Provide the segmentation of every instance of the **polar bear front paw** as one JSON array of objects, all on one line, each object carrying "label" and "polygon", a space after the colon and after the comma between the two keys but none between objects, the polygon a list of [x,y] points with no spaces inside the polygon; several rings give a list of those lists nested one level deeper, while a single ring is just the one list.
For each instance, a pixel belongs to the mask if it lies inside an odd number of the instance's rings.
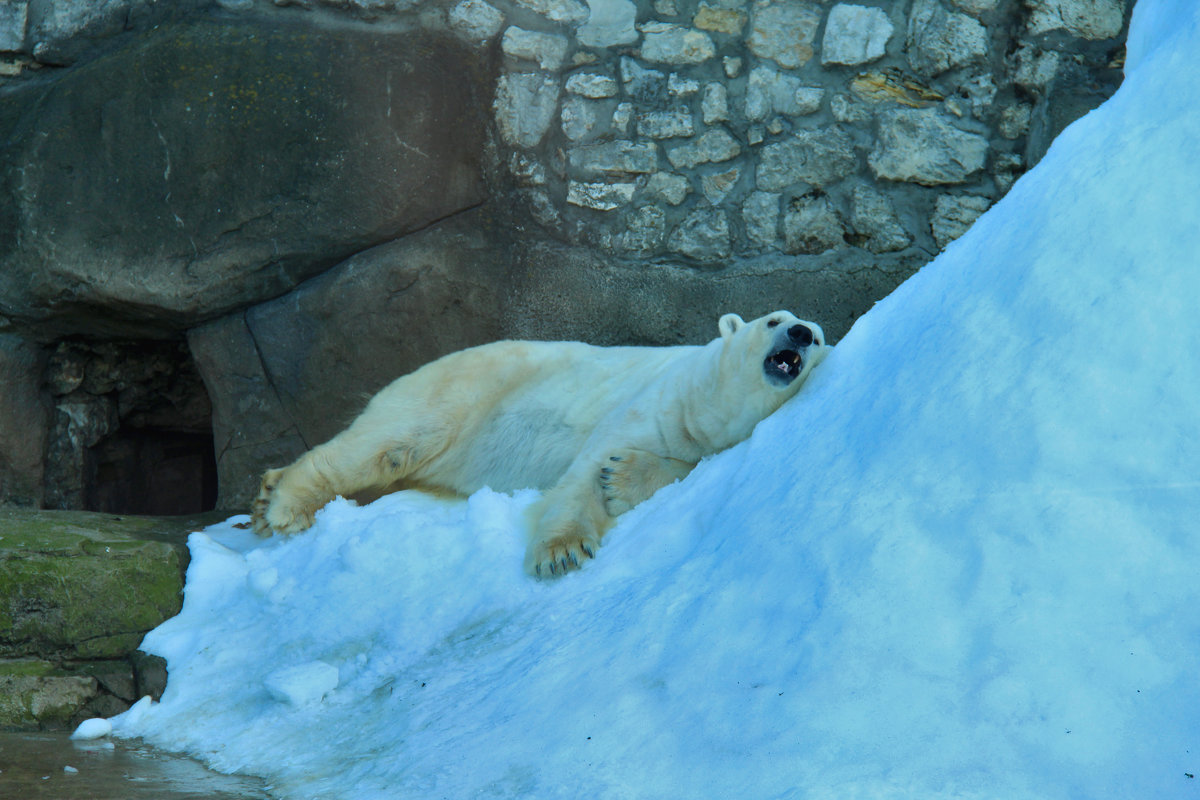
[{"label": "polar bear front paw", "polygon": [[532,543],[528,551],[527,566],[530,572],[538,577],[545,578],[561,575],[581,567],[586,560],[594,558],[599,545],[599,540],[596,536],[580,533],[569,533]]},{"label": "polar bear front paw", "polygon": [[252,504],[251,525],[256,534],[265,537],[274,533],[291,534],[310,528],[314,521],[314,511],[293,503],[287,502],[287,498],[276,491],[284,471],[283,469],[270,469],[264,473],[260,486],[260,490]]},{"label": "polar bear front paw", "polygon": [[260,484],[260,491],[252,503],[251,514],[251,524],[254,532],[260,536],[269,536],[272,532],[267,520],[267,514],[272,498],[275,489],[283,472],[283,469],[269,469],[264,472]]},{"label": "polar bear front paw", "polygon": [[619,516],[649,498],[659,489],[684,477],[694,468],[694,464],[677,459],[655,455],[647,451],[634,449],[622,449],[610,455],[608,463],[600,469],[599,479],[606,512],[613,517]]}]

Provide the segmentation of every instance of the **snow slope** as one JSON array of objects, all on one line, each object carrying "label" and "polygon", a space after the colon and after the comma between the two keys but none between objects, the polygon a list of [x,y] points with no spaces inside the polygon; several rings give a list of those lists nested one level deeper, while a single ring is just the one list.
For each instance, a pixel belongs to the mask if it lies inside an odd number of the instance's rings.
[{"label": "snow slope", "polygon": [[219,768],[267,775],[281,796],[337,798],[1040,798],[1200,798],[1200,652],[1200,128],[1200,8],[1191,0],[1141,0],[1135,10],[1126,81],[1115,97],[1065,131],[1039,165],[941,256],[859,320],[795,400],[759,427],[750,441],[712,459],[623,518],[592,564],[563,580],[540,584],[522,575],[520,512],[534,497],[487,492],[457,503],[400,493],[361,509],[339,501],[320,514],[315,530],[287,541],[259,541],[226,523],[194,536],[183,612],[147,636],[144,647],[168,659],[172,680],[160,704],[143,703],[114,720],[118,734],[197,754]]}]

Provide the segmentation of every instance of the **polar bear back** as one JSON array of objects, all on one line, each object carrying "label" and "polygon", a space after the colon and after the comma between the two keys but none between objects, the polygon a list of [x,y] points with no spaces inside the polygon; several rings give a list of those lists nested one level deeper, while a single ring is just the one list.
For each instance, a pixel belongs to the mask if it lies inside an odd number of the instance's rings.
[{"label": "polar bear back", "polygon": [[381,429],[395,426],[399,434],[409,429],[453,431],[445,453],[430,462],[414,483],[467,495],[485,486],[498,491],[550,487],[561,477],[598,425],[703,348],[695,346],[653,347],[601,347],[573,342],[501,341],[449,354],[397,380],[374,397],[360,420],[371,436],[381,437]]}]

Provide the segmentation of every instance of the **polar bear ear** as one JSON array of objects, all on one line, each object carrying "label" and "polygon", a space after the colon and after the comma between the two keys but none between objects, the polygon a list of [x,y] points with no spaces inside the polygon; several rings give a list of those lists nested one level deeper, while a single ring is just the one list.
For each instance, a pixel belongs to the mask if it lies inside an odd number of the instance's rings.
[{"label": "polar bear ear", "polygon": [[724,338],[728,338],[745,325],[744,320],[736,314],[730,313],[724,315],[720,318],[718,326],[720,334]]}]

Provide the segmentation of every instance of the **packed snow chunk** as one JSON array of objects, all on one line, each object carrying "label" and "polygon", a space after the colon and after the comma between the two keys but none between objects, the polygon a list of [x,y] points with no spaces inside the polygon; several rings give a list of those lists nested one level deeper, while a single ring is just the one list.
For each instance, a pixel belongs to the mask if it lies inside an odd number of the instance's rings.
[{"label": "packed snow chunk", "polygon": [[80,740],[92,740],[102,738],[111,734],[113,729],[113,725],[108,719],[98,718],[93,718],[84,721],[75,729],[70,738]]},{"label": "packed snow chunk", "polygon": [[275,700],[299,707],[318,702],[337,687],[339,680],[339,670],[335,667],[320,660],[282,669],[268,675],[264,682],[265,687]]}]

